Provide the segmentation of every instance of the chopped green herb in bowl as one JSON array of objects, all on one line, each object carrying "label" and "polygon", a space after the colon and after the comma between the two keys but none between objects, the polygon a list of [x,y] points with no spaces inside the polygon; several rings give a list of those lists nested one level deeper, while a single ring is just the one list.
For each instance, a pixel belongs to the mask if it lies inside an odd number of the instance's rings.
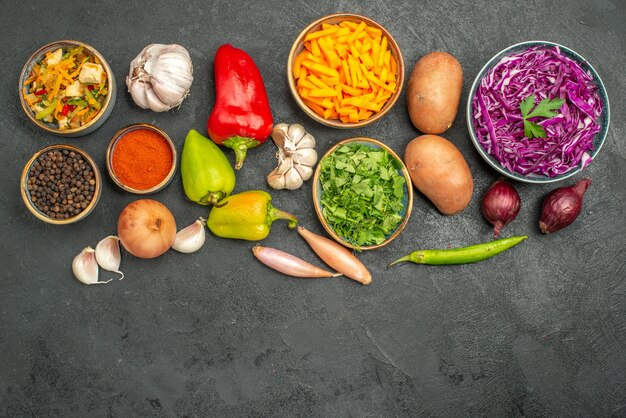
[{"label": "chopped green herb in bowl", "polygon": [[323,226],[332,237],[345,246],[361,250],[378,248],[390,242],[401,232],[409,218],[412,206],[412,188],[410,184],[408,171],[400,159],[389,147],[378,141],[368,138],[352,138],[340,142],[330,149],[319,163],[315,173],[313,194],[316,212]]}]

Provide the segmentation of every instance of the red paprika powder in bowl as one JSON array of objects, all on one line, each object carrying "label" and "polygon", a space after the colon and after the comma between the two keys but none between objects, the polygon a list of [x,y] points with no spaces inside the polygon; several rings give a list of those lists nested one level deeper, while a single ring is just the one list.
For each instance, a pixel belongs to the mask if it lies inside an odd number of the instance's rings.
[{"label": "red paprika powder in bowl", "polygon": [[169,184],[175,173],[177,154],[173,143],[167,134],[158,127],[144,123],[140,123],[124,127],[114,135],[108,147],[106,160],[107,170],[111,178],[120,188],[135,194],[147,194],[159,191]]}]

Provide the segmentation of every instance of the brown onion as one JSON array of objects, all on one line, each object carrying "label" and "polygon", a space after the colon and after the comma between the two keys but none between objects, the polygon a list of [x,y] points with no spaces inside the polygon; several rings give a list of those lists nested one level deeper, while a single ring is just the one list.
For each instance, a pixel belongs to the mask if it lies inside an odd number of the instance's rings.
[{"label": "brown onion", "polygon": [[124,208],[118,220],[118,235],[121,243],[128,252],[139,258],[155,258],[166,252],[172,245],[176,236],[177,229],[174,217],[167,207],[157,201],[149,199],[140,199],[131,203]]},{"label": "brown onion", "polygon": [[575,185],[570,187],[557,188],[549,193],[544,199],[540,218],[539,227],[542,233],[546,234],[558,231],[574,222],[580,213],[582,206],[582,199],[584,194],[588,187],[592,184],[592,180],[588,178],[584,178]]},{"label": "brown onion", "polygon": [[481,208],[484,216],[494,227],[494,238],[498,237],[500,232],[503,227],[515,219],[520,210],[521,204],[521,199],[516,189],[503,178],[499,178],[496,182],[492,184],[483,197],[481,204]]}]

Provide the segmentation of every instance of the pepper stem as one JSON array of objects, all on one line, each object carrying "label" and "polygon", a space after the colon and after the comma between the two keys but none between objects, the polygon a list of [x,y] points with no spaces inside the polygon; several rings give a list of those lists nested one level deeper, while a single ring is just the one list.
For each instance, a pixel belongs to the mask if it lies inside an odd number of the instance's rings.
[{"label": "pepper stem", "polygon": [[247,151],[248,149],[253,148],[260,145],[260,141],[252,138],[248,138],[239,136],[233,136],[228,139],[221,144],[234,150],[236,159],[235,169],[239,170],[241,168],[246,157]]},{"label": "pepper stem", "polygon": [[390,263],[387,267],[388,268],[398,263],[408,261],[408,262],[412,262],[418,264],[424,264],[423,260],[424,256],[423,251],[417,251],[411,252],[411,253]]},{"label": "pepper stem", "polygon": [[207,194],[207,195],[200,199],[200,203],[206,205],[214,205],[214,206],[225,197],[225,193],[220,191],[221,192],[211,192]]},{"label": "pepper stem", "polygon": [[268,201],[268,209],[267,222],[270,226],[275,220],[282,219],[289,221],[288,226],[291,229],[295,228],[298,222],[298,218],[294,215],[276,208],[270,203]]},{"label": "pepper stem", "polygon": [[399,262],[411,261],[410,259],[410,255],[411,254],[407,255],[394,261],[389,264],[388,264],[387,268],[389,268],[396,264],[401,263]]}]

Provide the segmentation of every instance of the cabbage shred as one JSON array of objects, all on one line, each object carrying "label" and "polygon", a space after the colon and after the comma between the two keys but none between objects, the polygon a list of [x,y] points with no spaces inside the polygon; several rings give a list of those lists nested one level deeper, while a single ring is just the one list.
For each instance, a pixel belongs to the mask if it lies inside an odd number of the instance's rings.
[{"label": "cabbage shred", "polygon": [[[487,153],[494,157],[507,170],[525,175],[539,175],[554,177],[565,173],[579,165],[583,168],[592,161],[589,152],[593,150],[593,138],[601,130],[598,120],[602,112],[602,103],[591,75],[583,70],[578,63],[562,54],[559,47],[547,47],[537,46],[503,58],[483,77],[473,99],[473,124],[478,140]],[[546,138],[529,138],[524,135],[524,120],[520,107],[521,102],[533,94],[537,103],[545,99],[559,98],[566,101],[552,118],[531,118],[531,121],[541,126],[546,132]]]}]

